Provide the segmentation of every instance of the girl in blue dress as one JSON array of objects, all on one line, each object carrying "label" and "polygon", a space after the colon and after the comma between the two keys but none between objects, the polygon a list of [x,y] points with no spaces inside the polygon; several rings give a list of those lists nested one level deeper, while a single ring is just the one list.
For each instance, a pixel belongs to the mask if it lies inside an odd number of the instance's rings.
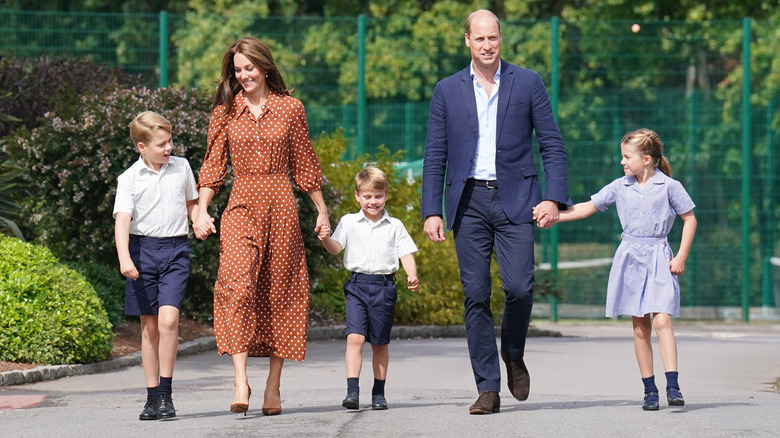
[{"label": "girl in blue dress", "polygon": [[[682,274],[694,238],[697,222],[693,212],[695,205],[681,183],[671,178],[671,171],[668,161],[663,155],[663,143],[654,131],[644,128],[626,134],[621,141],[622,164],[625,176],[613,181],[591,197],[590,201],[577,204],[560,214],[559,222],[582,219],[615,204],[622,227],[621,243],[616,251],[609,277],[606,308],[606,316],[632,315],[635,350],[645,390],[643,410],[659,410],[659,395],[654,379],[651,334],[655,327],[667,382],[667,398],[669,406],[684,406],[684,401],[678,382],[676,342],[671,322],[671,316],[679,317],[680,297],[677,276]],[[667,236],[678,214],[684,222],[679,252],[674,254],[667,240]]]}]

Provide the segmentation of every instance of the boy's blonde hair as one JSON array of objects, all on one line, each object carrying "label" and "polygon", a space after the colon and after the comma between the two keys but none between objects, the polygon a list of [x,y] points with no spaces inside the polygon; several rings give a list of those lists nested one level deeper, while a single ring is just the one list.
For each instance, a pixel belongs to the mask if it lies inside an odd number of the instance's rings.
[{"label": "boy's blonde hair", "polygon": [[359,172],[355,178],[355,190],[359,193],[366,190],[381,191],[387,192],[389,186],[388,179],[385,173],[378,168],[371,166],[365,168],[360,172]]},{"label": "boy's blonde hair", "polygon": [[129,125],[130,131],[130,136],[134,146],[136,146],[140,143],[147,144],[158,131],[162,130],[171,135],[172,125],[166,118],[155,112],[150,111],[146,111],[137,115]]}]

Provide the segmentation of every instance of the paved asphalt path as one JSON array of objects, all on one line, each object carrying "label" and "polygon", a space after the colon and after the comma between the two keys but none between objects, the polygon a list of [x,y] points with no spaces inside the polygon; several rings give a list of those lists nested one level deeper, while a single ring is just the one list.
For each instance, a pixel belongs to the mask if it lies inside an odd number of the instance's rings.
[{"label": "paved asphalt path", "polygon": [[[633,350],[630,321],[595,323],[549,323],[533,322],[536,328],[559,331],[564,337],[529,337],[525,357],[531,376],[531,397],[525,402],[516,402],[506,389],[501,394],[501,413],[481,416],[467,415],[468,406],[477,399],[464,338],[398,339],[390,343],[391,358],[386,392],[390,410],[373,412],[369,407],[372,378],[369,347],[364,352],[361,410],[349,411],[339,405],[345,393],[344,341],[311,341],[305,363],[286,362],[282,382],[283,413],[279,416],[265,417],[260,412],[268,359],[249,359],[250,384],[255,388],[247,417],[227,411],[232,397],[232,363],[228,356],[219,357],[214,351],[179,358],[174,375],[174,399],[178,417],[166,421],[138,421],[145,398],[141,366],[16,386],[0,387],[0,430],[0,437],[289,437],[636,437],[780,437],[780,397],[776,384],[780,376],[780,324],[677,324],[680,381],[687,405],[675,408],[662,404],[659,412],[645,412],[641,410],[642,387]],[[657,383],[661,389],[665,383],[661,362],[655,344]]]}]

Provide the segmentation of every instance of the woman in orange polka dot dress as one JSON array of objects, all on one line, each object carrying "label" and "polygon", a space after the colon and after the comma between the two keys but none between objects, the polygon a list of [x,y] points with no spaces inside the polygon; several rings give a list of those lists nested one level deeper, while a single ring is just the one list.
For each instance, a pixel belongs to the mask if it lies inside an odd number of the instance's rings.
[{"label": "woman in orange polka dot dress", "polygon": [[255,38],[245,38],[230,46],[223,59],[222,73],[208,130],[207,151],[199,178],[199,217],[193,228],[198,238],[204,239],[217,230],[207,212],[208,205],[225,180],[229,152],[234,178],[230,200],[221,218],[220,265],[214,291],[214,322],[219,354],[232,355],[235,371],[235,391],[230,411],[246,414],[251,393],[246,370],[248,356],[269,356],[270,363],[262,411],[267,416],[281,413],[280,380],[284,359],[303,360],[305,356],[307,328],[309,288],[304,249],[291,181],[308,194],[318,210],[315,232],[323,238],[329,229],[328,212],[321,193],[321,168],[310,142],[304,108],[301,102],[291,96],[267,46]]}]

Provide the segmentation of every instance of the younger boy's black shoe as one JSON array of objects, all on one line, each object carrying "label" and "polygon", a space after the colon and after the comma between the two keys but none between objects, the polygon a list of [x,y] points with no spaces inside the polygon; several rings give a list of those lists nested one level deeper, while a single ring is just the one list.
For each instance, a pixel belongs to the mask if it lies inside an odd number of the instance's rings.
[{"label": "younger boy's black shoe", "polygon": [[140,420],[158,420],[157,397],[151,397],[153,398],[148,398],[140,415],[139,416]]},{"label": "younger boy's black shoe", "polygon": [[385,398],[383,394],[376,394],[372,395],[372,410],[385,410],[388,408],[386,399]]},{"label": "younger boy's black shoe", "polygon": [[644,398],[644,403],[641,408],[646,411],[655,411],[659,410],[659,397],[658,392],[646,392]]},{"label": "younger boy's black shoe", "polygon": [[356,392],[349,392],[344,400],[343,399],[342,405],[344,408],[351,409],[359,409],[359,394]]},{"label": "younger boy's black shoe", "polygon": [[168,418],[172,418],[176,416],[175,409],[172,398],[170,393],[159,393],[157,397],[157,418],[162,419]]},{"label": "younger boy's black shoe", "polygon": [[667,388],[667,398],[669,406],[684,406],[685,402],[679,388]]}]

